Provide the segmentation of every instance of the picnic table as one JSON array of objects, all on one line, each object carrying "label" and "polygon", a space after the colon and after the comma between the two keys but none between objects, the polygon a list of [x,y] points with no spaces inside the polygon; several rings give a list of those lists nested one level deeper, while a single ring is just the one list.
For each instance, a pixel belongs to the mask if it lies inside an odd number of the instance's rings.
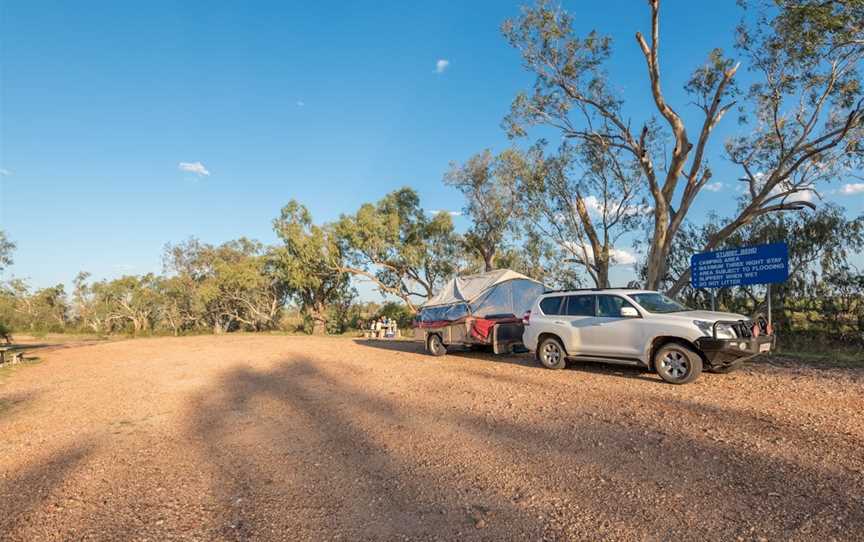
[{"label": "picnic table", "polygon": [[23,349],[16,346],[0,346],[0,365],[8,363],[18,363],[23,361]]}]

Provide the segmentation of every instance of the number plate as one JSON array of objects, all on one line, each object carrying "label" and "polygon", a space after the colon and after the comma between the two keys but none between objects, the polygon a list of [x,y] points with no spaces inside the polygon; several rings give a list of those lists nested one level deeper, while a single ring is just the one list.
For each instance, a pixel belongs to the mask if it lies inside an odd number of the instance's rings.
[{"label": "number plate", "polygon": [[771,344],[769,343],[764,343],[759,346],[759,352],[769,352],[771,348]]}]

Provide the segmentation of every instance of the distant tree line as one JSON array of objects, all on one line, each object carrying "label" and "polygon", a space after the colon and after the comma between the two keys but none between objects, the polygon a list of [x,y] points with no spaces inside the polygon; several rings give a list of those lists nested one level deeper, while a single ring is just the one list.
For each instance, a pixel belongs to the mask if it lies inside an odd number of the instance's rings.
[{"label": "distant tree line", "polygon": [[[688,103],[671,103],[666,93],[669,83],[660,68],[661,1],[647,0],[645,35],[638,31],[633,46],[644,56],[647,95],[654,108],[641,118],[631,118],[622,85],[608,75],[614,51],[612,39],[597,30],[580,36],[573,27],[573,16],[555,3],[539,0],[502,25],[501,31],[535,81],[530,90],[517,93],[503,124],[514,145],[497,153],[487,149],[449,167],[442,181],[463,195],[466,230],[456,232],[450,213],[426,211],[414,189],[402,188],[327,223],[316,222],[305,205],[291,200],[272,223],[280,242],[270,247],[244,238],[214,246],[192,239],[165,248],[164,272],[98,282],[79,274],[70,293],[61,286],[31,291],[21,279],[6,281],[0,301],[0,321],[16,330],[43,327],[87,329],[101,333],[262,331],[286,327],[286,314],[295,314],[298,326],[313,333],[338,332],[354,325],[358,280],[368,281],[404,309],[405,320],[453,274],[510,267],[557,287],[610,286],[610,270],[614,265],[633,264],[641,287],[663,290],[694,305],[706,306],[708,293],[689,287],[689,256],[695,252],[780,240],[789,241],[793,266],[789,283],[773,289],[781,326],[862,341],[862,274],[848,257],[862,250],[862,221],[829,204],[817,204],[823,190],[839,191],[838,183],[861,175],[864,158],[864,93],[860,71],[864,54],[864,4],[859,0],[740,0],[743,10],[732,54],[715,47],[684,83]],[[748,312],[764,309],[764,288],[728,288],[717,293],[721,307]],[[696,224],[689,217],[693,204],[709,188],[712,200],[726,199],[733,211]],[[736,179],[717,181],[710,163],[722,159],[736,167]],[[712,151],[721,122],[729,134],[721,152]],[[0,237],[0,265],[8,265],[12,244]],[[699,122],[687,123],[680,111],[695,106]]]}]

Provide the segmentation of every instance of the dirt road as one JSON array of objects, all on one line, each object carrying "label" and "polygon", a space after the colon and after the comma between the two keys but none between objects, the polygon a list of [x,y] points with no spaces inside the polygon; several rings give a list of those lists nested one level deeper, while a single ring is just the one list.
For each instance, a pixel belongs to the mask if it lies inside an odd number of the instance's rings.
[{"label": "dirt road", "polygon": [[41,354],[43,361],[0,382],[0,540],[540,540],[800,540],[864,540],[864,375],[861,371],[756,365],[730,375],[704,375],[696,384],[680,387],[663,384],[655,375],[624,369],[581,365],[555,372],[535,367],[528,358],[499,359],[474,353],[433,358],[418,353],[411,343],[368,343],[339,339],[245,335],[241,336],[146,339],[65,348]]}]

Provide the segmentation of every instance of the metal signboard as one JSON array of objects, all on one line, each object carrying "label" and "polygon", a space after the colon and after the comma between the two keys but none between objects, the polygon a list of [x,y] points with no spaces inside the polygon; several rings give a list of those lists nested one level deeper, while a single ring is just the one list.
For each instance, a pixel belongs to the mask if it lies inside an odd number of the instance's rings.
[{"label": "metal signboard", "polygon": [[718,288],[732,286],[779,283],[784,282],[788,277],[788,248],[786,243],[781,242],[695,254],[691,258],[691,282],[694,288]]}]

